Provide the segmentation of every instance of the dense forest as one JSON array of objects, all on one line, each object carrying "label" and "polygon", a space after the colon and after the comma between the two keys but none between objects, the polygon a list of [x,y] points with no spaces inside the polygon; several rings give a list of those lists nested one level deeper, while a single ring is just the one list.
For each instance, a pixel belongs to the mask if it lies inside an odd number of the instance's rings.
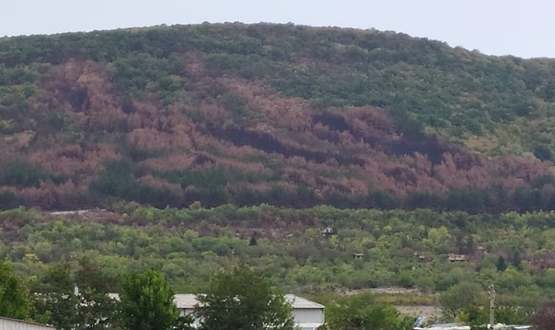
[{"label": "dense forest", "polygon": [[541,210],[555,209],[555,180],[552,175],[553,135],[555,102],[555,61],[544,59],[525,60],[513,57],[492,57],[442,43],[391,32],[265,24],[206,24],[36,36],[0,38],[0,208],[6,209],[22,206],[56,210],[110,206],[120,201],[133,201],[158,207],[187,207],[196,202],[209,207],[222,205],[253,206],[263,203],[299,209],[324,204],[342,208],[416,209],[459,210],[472,213]]}]

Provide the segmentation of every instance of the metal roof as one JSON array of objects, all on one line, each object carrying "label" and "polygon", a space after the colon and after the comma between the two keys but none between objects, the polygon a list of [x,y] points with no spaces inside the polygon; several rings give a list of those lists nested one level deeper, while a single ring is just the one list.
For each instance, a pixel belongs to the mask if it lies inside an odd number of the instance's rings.
[{"label": "metal roof", "polygon": [[[17,329],[43,329],[47,330],[50,329],[54,329],[56,328],[34,322],[16,319],[4,317],[0,317],[0,328],[4,330],[4,326],[7,326],[6,329],[11,329],[17,327]],[[19,325],[17,326],[13,325],[15,324]]]},{"label": "metal roof", "polygon": [[[285,298],[288,303],[292,305],[293,309],[323,309],[326,308],[322,305],[299,296],[292,294],[286,294]],[[198,303],[197,294],[175,294],[174,299],[177,309],[193,309]],[[114,299],[119,300],[119,294],[114,293],[110,293],[109,296]]]},{"label": "metal roof", "polygon": [[193,307],[199,303],[195,294],[175,294],[174,299],[176,305],[178,309],[190,309],[195,308]]},{"label": "metal roof", "polygon": [[[324,309],[324,306],[315,302],[309,300],[292,294],[286,294],[285,298],[288,303],[291,304],[294,309]],[[174,298],[177,308],[182,309],[193,309],[196,304],[198,304],[198,300],[196,294],[175,294]]]},{"label": "metal roof", "polygon": [[291,304],[293,308],[298,309],[324,309],[324,306],[315,302],[309,300],[292,294],[286,294],[285,297],[287,301]]}]

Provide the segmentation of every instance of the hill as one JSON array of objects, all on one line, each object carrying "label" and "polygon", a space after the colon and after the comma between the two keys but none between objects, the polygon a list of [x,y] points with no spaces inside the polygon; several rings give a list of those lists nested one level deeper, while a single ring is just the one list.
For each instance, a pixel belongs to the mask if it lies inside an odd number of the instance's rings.
[{"label": "hill", "polygon": [[551,160],[555,144],[553,139],[555,95],[555,61],[547,59],[524,60],[512,57],[491,57],[434,41],[388,32],[266,24],[205,24],[0,39],[0,207],[33,206],[49,209],[71,209],[107,205],[122,199],[159,206],[187,206],[198,200],[207,207],[231,203],[241,206],[268,203],[279,206],[302,207],[325,204],[341,207],[416,208],[427,207],[474,212],[513,210],[555,209],[555,190]]}]

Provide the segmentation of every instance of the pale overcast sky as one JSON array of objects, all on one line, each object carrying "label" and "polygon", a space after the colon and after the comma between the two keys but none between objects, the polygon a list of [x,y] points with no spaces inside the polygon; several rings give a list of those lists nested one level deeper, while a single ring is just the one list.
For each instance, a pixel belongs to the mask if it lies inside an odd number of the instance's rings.
[{"label": "pale overcast sky", "polygon": [[287,23],[321,26],[335,26],[391,30],[417,36],[445,41],[454,46],[462,46],[469,49],[477,49],[487,54],[502,55],[509,54],[524,57],[555,57],[555,0],[322,0],[99,0],[0,0],[0,35],[43,34],[73,31],[82,31],[167,24],[187,24],[207,22],[229,22],[238,21],[247,23],[264,22]]}]

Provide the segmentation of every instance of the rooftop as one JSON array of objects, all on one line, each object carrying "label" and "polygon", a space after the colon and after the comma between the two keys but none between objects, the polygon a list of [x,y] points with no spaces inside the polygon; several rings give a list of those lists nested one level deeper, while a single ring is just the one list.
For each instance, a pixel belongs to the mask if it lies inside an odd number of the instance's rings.
[{"label": "rooftop", "polygon": [[[291,304],[294,309],[324,309],[324,306],[315,302],[309,300],[305,298],[300,297],[293,294],[286,294],[285,297],[288,303]],[[178,309],[192,309],[198,302],[196,294],[175,294],[174,300]],[[112,293],[108,295],[112,298],[119,300],[119,294]]]},{"label": "rooftop", "polygon": [[[322,305],[317,303],[301,297],[291,294],[286,294],[285,297],[288,303],[290,303],[294,309],[322,309],[325,307]],[[192,309],[198,302],[197,298],[195,294],[175,294],[175,301],[177,308],[182,309]]]},{"label": "rooftop", "polygon": [[[22,320],[5,317],[0,317],[0,323],[4,324],[4,326],[8,326],[9,325],[3,323],[7,323],[14,324],[12,323],[19,324],[20,327],[22,324],[30,326],[34,329],[54,329],[56,328],[45,325],[29,321]],[[1,324],[0,327],[1,329],[5,329],[4,328]],[[18,327],[16,326],[14,325],[14,327]]]}]

